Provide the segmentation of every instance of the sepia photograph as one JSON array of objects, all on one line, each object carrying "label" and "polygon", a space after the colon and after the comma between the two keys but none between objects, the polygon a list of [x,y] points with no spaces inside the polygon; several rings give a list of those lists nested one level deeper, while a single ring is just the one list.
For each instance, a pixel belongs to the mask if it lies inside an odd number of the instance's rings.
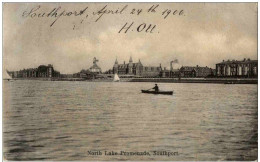
[{"label": "sepia photograph", "polygon": [[2,149],[3,161],[258,161],[258,2],[222,3],[138,2],[129,3],[103,2],[2,2]]}]

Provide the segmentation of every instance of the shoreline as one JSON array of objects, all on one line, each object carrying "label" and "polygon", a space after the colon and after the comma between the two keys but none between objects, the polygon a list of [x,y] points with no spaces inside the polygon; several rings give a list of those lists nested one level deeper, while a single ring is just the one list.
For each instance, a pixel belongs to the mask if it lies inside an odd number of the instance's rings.
[{"label": "shoreline", "polygon": [[180,79],[168,78],[136,78],[131,81],[132,82],[148,82],[165,83],[204,83],[221,84],[258,84],[258,79],[256,78],[238,78],[240,79],[234,78],[184,78]]},{"label": "shoreline", "polygon": [[[179,79],[175,78],[121,78],[120,82],[144,82],[163,83],[203,83],[222,84],[258,84],[258,78],[183,78]],[[10,80],[32,80],[51,81],[77,81],[96,82],[113,82],[113,80],[112,78],[106,79],[94,79],[76,78],[15,78]],[[3,79],[6,80],[8,79]]]}]

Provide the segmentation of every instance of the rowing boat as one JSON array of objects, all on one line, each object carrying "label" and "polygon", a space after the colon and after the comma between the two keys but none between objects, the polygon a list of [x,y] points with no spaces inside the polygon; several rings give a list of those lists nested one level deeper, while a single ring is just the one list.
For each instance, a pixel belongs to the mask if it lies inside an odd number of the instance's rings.
[{"label": "rowing boat", "polygon": [[157,91],[159,92],[146,90],[141,90],[143,94],[144,93],[157,94],[170,95],[174,94],[173,93],[173,91]]}]

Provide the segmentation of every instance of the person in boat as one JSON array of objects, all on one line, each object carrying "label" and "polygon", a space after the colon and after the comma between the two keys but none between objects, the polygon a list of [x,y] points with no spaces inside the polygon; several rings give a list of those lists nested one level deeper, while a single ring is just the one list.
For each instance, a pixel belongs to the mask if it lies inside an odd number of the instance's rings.
[{"label": "person in boat", "polygon": [[154,88],[151,88],[155,90],[155,92],[159,92],[159,87],[157,85],[156,83]]}]

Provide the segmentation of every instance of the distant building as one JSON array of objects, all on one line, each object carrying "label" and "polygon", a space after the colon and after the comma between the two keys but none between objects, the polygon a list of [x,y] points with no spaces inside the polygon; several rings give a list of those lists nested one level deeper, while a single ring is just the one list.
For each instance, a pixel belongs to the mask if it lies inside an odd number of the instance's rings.
[{"label": "distant building", "polygon": [[93,78],[94,74],[95,73],[90,72],[89,68],[88,70],[86,70],[82,69],[79,73],[78,77],[79,76],[81,78]]},{"label": "distant building", "polygon": [[60,74],[60,78],[73,78],[73,74]]},{"label": "distant building", "polygon": [[175,69],[167,70],[165,67],[160,73],[160,77],[165,78],[178,78],[180,75],[180,70],[179,69]]},{"label": "distant building", "polygon": [[54,70],[53,65],[49,64],[48,66],[43,65],[39,66],[37,70],[38,72],[38,77],[50,77],[48,78],[55,77],[60,77],[60,73]]},{"label": "distant building", "polygon": [[245,59],[241,61],[233,60],[229,60],[225,61],[224,59],[221,63],[216,64],[216,72],[218,77],[257,77],[258,62],[257,60],[253,60],[247,59],[245,57]]},{"label": "distant building", "polygon": [[192,77],[196,77],[196,74],[195,67],[187,66],[182,66],[180,69],[180,77],[186,77],[191,78]]},{"label": "distant building", "polygon": [[110,69],[106,71],[105,70],[104,74],[113,74],[113,69]]},{"label": "distant building", "polygon": [[197,65],[198,66],[192,67],[194,66],[182,66],[179,71],[180,75],[180,77],[188,78],[197,77],[206,77],[212,75],[214,75],[214,70],[206,66],[207,67],[201,67]]},{"label": "distant building", "polygon": [[[178,59],[174,59],[176,60],[170,61],[170,70],[167,70],[165,66],[164,69],[162,69],[160,73],[160,77],[165,78],[178,78],[180,77],[180,73],[179,69],[175,69],[173,68],[173,64],[174,64],[178,63]],[[161,68],[161,65],[160,66]]]},{"label": "distant building", "polygon": [[80,78],[80,72],[76,73],[74,73],[73,76],[73,78]]},{"label": "distant building", "polygon": [[125,61],[123,64],[119,64],[117,60],[116,58],[116,60],[113,67],[113,74],[117,73],[119,75],[127,75],[131,76],[146,77],[158,77],[160,73],[161,69],[161,67],[151,66],[143,66],[140,60],[136,63],[133,63],[132,57],[130,57],[129,61],[130,62],[126,64]]},{"label": "distant building", "polygon": [[93,64],[89,69],[89,71],[92,73],[99,74],[103,73],[102,72],[101,68],[97,65],[97,62],[100,61],[96,59],[96,58],[95,56],[93,60]]},{"label": "distant building", "polygon": [[42,65],[41,65],[37,68],[33,68],[25,69],[17,71],[11,71],[7,73],[13,78],[45,78],[60,77],[60,72],[54,70],[53,65],[49,64],[48,66]]},{"label": "distant building", "polygon": [[97,78],[97,75],[101,74],[102,72],[101,68],[97,65],[97,62],[100,61],[95,58],[97,57],[94,57],[93,60],[93,65],[88,69],[87,70],[83,69],[80,72],[73,74],[74,79],[75,78],[83,78],[90,79]]}]

